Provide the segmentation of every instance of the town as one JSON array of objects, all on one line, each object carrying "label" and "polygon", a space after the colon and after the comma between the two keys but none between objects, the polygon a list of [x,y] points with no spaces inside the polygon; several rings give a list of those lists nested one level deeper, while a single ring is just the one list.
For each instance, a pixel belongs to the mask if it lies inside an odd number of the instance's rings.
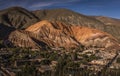
[{"label": "town", "polygon": [[[109,74],[111,75],[109,76],[119,76],[120,74],[120,55],[113,53],[107,53],[104,51],[98,51],[103,48],[100,48],[96,49],[92,48],[88,50],[89,49],[82,49],[85,51],[83,51],[80,49],[74,49],[67,51],[63,48],[54,48],[51,50],[31,50],[27,48],[26,49],[20,48],[1,48],[0,51],[0,76],[81,76],[94,76],[92,75],[99,76],[105,76]],[[105,71],[107,72],[103,72],[103,70]],[[116,58],[117,56],[117,60]],[[112,70],[112,74],[111,72]],[[106,56],[108,57],[105,57]]]}]

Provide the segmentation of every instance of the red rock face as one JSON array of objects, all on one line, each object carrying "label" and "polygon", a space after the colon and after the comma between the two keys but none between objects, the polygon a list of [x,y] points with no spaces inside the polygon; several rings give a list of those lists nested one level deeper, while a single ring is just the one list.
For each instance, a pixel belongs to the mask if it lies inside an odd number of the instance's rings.
[{"label": "red rock face", "polygon": [[8,40],[15,46],[31,48],[35,49],[39,49],[47,46],[52,48],[63,47],[67,49],[74,48],[79,48],[80,46],[91,47],[91,46],[94,47],[111,48],[109,47],[113,48],[115,48],[110,46],[115,46],[119,47],[119,44],[118,44],[116,39],[109,34],[106,33],[98,30],[85,27],[70,25],[64,24],[66,23],[55,22],[51,22],[44,20],[45,21],[41,21],[33,25],[32,25],[26,29],[24,30],[18,30],[14,31],[9,35]]},{"label": "red rock face", "polygon": [[35,38],[39,40],[41,40],[45,42],[48,46],[53,47],[61,47],[70,48],[79,46],[81,44],[79,42],[75,42],[77,41],[75,40],[71,37],[73,35],[70,34],[72,30],[69,30],[72,28],[66,27],[68,26],[64,25],[61,23],[58,24],[57,22],[55,23],[50,22],[46,21],[43,21],[39,22],[34,25],[33,25],[26,29],[26,31],[28,31],[33,33],[37,36]]}]

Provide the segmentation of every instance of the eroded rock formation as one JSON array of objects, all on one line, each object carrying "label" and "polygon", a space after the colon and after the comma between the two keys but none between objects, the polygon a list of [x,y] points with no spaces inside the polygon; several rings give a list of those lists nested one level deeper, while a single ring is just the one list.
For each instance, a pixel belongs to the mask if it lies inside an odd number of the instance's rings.
[{"label": "eroded rock formation", "polygon": [[22,47],[37,48],[37,49],[40,48],[46,47],[46,46],[54,48],[59,47],[63,47],[67,49],[70,48],[78,48],[82,46],[89,47],[97,47],[104,48],[108,49],[108,48],[112,47],[112,49],[117,49],[111,46],[114,46],[119,47],[119,44],[116,39],[109,34],[106,33],[98,30],[85,27],[80,26],[68,25],[67,24],[56,21],[55,23],[55,21],[49,22],[51,21],[43,20],[45,21],[41,21],[33,25],[32,25],[26,29],[24,30],[17,30],[12,32],[9,36],[8,40],[16,46]]}]

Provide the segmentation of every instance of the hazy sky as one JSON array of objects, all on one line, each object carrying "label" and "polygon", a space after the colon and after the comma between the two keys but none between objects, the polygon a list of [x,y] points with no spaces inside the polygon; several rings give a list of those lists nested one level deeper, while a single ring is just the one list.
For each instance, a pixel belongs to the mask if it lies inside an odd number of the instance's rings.
[{"label": "hazy sky", "polygon": [[83,14],[90,15],[106,16],[117,18],[119,18],[120,20],[120,0],[0,0],[0,9],[4,9],[12,6],[21,6],[30,10],[46,9],[57,8],[67,8]]}]

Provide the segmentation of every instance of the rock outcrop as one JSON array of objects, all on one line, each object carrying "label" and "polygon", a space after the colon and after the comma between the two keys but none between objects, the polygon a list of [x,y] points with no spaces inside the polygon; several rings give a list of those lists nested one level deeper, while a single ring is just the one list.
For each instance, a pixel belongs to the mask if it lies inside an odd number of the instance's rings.
[{"label": "rock outcrop", "polygon": [[35,41],[21,30],[16,30],[12,32],[11,33],[8,38],[8,40],[7,40],[3,43],[7,43],[6,44],[11,46],[12,47],[21,47],[35,49],[39,49],[40,47]]}]

